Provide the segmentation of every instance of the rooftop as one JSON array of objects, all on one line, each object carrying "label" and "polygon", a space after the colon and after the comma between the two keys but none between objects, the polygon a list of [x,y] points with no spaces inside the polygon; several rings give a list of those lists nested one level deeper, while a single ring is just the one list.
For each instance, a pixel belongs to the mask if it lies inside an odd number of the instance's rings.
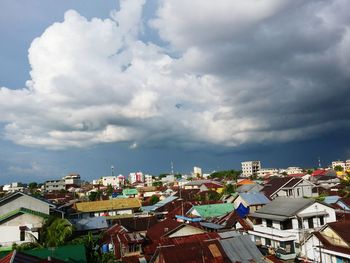
[{"label": "rooftop", "polygon": [[78,213],[79,212],[88,212],[107,211],[111,210],[132,209],[137,209],[141,207],[141,205],[140,201],[136,198],[116,198],[116,199],[97,201],[86,202],[76,203],[74,205]]}]

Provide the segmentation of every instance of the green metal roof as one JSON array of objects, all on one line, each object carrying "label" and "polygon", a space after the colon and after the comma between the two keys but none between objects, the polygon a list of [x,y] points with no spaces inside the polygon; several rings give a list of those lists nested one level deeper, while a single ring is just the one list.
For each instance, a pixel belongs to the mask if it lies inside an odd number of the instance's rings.
[{"label": "green metal roof", "polygon": [[232,203],[224,203],[220,204],[215,204],[205,205],[195,206],[191,209],[193,210],[196,210],[200,215],[203,218],[217,217],[218,216],[224,215],[233,211],[234,209],[234,207]]},{"label": "green metal roof", "polygon": [[68,246],[63,246],[52,248],[35,249],[31,250],[23,251],[24,253],[38,257],[43,259],[47,259],[49,256],[58,259],[62,260],[66,262],[86,263],[87,262],[86,255],[86,251],[84,245],[66,245]]},{"label": "green metal roof", "polygon": [[25,214],[29,214],[34,215],[45,218],[47,218],[50,216],[47,214],[43,213],[29,209],[25,208],[22,207],[22,208],[17,209],[10,212],[1,216],[0,219],[0,223],[20,213]]},{"label": "green metal roof", "polygon": [[123,189],[123,195],[137,195],[138,193],[137,189],[131,188],[125,188],[127,189]]}]

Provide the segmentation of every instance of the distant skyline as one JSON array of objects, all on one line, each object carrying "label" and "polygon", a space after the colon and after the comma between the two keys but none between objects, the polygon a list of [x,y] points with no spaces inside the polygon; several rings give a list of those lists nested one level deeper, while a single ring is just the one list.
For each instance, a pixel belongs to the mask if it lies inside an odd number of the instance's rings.
[{"label": "distant skyline", "polygon": [[177,0],[127,0],[122,1],[74,0],[3,0],[0,4],[0,183],[42,181],[52,178],[59,178],[71,172],[79,172],[84,180],[91,180],[109,174],[111,165],[115,166],[115,173],[127,174],[136,170],[156,175],[170,170],[170,162],[174,162],[174,171],[188,173],[196,166],[202,167],[205,172],[228,169],[240,169],[240,161],[259,159],[264,167],[285,167],[289,166],[316,167],[319,156],[324,167],[334,160],[350,159],[350,2],[346,0],[319,1],[277,0],[256,1],[252,0],[209,2]]}]

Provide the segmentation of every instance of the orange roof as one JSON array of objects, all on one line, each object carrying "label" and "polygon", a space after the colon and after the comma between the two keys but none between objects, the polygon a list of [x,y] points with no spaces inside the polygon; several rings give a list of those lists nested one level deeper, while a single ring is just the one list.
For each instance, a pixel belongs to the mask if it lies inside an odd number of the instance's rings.
[{"label": "orange roof", "polygon": [[255,184],[254,182],[249,179],[243,179],[243,180],[238,182],[237,185],[242,185]]}]

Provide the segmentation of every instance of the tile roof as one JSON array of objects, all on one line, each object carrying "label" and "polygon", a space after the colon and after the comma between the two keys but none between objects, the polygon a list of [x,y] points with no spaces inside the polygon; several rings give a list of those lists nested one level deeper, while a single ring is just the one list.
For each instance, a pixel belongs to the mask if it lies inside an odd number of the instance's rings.
[{"label": "tile roof", "polygon": [[237,185],[242,185],[255,184],[255,182],[254,182],[249,179],[244,179],[242,180],[238,182],[237,181]]},{"label": "tile roof", "polygon": [[196,210],[201,217],[205,218],[209,218],[214,217],[221,216],[225,214],[229,213],[234,210],[234,207],[232,203],[223,203],[219,204],[215,204],[205,205],[195,206],[188,212],[190,213],[194,210]]},{"label": "tile roof", "polygon": [[129,209],[137,209],[141,207],[141,205],[140,201],[136,198],[119,198],[115,199],[98,201],[85,202],[75,203],[74,205],[77,212],[89,212],[108,211],[112,210]]}]

